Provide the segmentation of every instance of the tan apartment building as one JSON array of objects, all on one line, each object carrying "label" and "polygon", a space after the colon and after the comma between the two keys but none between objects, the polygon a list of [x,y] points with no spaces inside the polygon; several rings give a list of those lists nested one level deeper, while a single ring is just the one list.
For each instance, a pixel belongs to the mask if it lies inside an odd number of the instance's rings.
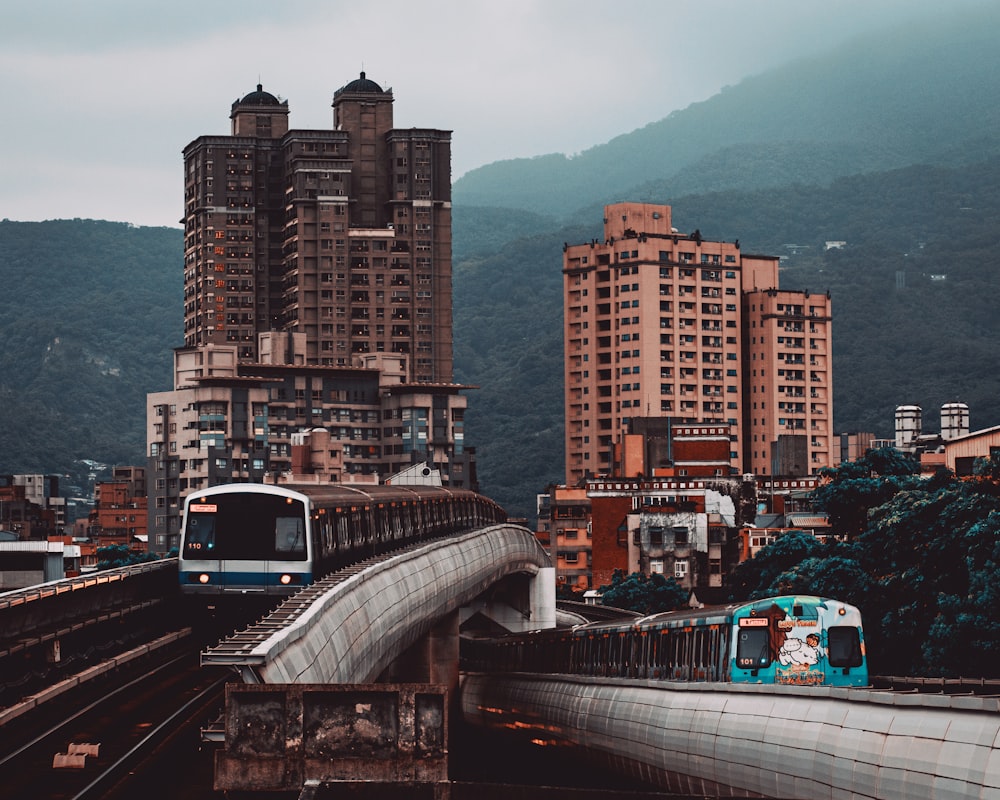
[{"label": "tan apartment building", "polygon": [[806,292],[774,289],[756,289],[744,293],[750,395],[746,398],[744,413],[748,458],[744,462],[747,471],[757,475],[799,476],[816,474],[820,468],[836,466],[840,456],[832,427],[831,311],[829,295]]},{"label": "tan apartment building", "polygon": [[727,425],[729,429],[729,473],[782,474],[787,467],[805,475],[833,465],[829,298],[778,289],[778,257],[743,253],[738,242],[709,241],[696,231],[685,235],[673,228],[670,205],[620,203],[604,207],[604,239],[564,247],[566,485],[576,485],[588,475],[614,475],[616,451],[642,418],[662,418],[673,424]]}]

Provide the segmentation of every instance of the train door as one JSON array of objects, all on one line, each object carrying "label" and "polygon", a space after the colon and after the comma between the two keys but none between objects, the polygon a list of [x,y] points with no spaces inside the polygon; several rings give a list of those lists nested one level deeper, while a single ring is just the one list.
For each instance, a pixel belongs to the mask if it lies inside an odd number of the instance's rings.
[{"label": "train door", "polygon": [[308,558],[309,554],[307,508],[302,500],[291,497],[249,491],[215,496],[216,510],[214,528],[223,592],[235,594],[286,594],[312,581],[312,568]]}]

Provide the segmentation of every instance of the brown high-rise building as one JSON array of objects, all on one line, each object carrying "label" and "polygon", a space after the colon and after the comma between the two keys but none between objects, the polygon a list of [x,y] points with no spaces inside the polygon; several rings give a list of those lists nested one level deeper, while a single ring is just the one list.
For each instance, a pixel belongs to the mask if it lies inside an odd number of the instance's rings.
[{"label": "brown high-rise building", "polygon": [[604,208],[604,238],[564,248],[566,482],[574,486],[587,475],[617,475],[629,437],[654,429],[664,444],[642,471],[681,477],[700,473],[669,448],[677,425],[728,426],[729,465],[712,468],[715,473],[802,476],[834,464],[829,296],[778,289],[778,257],[746,254],[737,243],[709,241],[696,232],[682,235],[672,226],[670,206],[621,202]]},{"label": "brown high-rise building", "polygon": [[184,345],[236,344],[241,362],[259,361],[259,334],[273,330],[305,334],[305,364],[350,367],[368,353],[405,354],[408,382],[450,382],[452,378],[450,132],[430,129],[393,129],[393,93],[362,75],[334,93],[331,130],[290,130],[288,105],[260,86],[231,106],[232,135],[199,137],[185,148],[185,225]]},{"label": "brown high-rise building", "polygon": [[394,129],[392,92],[362,75],[333,93],[333,126],[323,131],[290,128],[288,104],[260,86],[231,105],[231,136],[201,136],[184,148],[184,346],[175,351],[174,390],[147,396],[150,548],[160,553],[177,544],[184,496],[198,488],[232,481],[373,483],[383,481],[439,480],[443,485],[477,488],[474,449],[464,447],[465,387],[453,383],[451,247],[450,131],[421,128]]}]

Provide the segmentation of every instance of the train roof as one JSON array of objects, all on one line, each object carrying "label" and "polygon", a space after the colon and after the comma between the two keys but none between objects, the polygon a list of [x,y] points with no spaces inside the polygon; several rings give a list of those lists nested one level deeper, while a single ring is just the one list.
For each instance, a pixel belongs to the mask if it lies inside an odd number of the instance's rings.
[{"label": "train roof", "polygon": [[635,620],[599,621],[576,626],[573,630],[584,633],[632,627],[649,624],[713,624],[717,621],[725,621],[744,608],[755,609],[762,611],[773,605],[784,607],[790,607],[797,604],[810,605],[829,603],[854,609],[850,604],[829,598],[807,595],[781,595],[750,601],[744,601],[695,609],[682,609],[648,615]]},{"label": "train roof", "polygon": [[272,484],[249,483],[231,483],[214,486],[190,494],[191,498],[216,494],[225,494],[249,491],[280,495],[292,492],[306,496],[316,502],[333,503],[397,502],[471,496],[475,494],[469,490],[434,486],[415,485],[411,486],[371,484],[303,484],[290,483]]},{"label": "train roof", "polygon": [[732,616],[733,611],[743,604],[732,604],[724,606],[707,607],[698,609],[684,609],[647,615],[631,620],[620,620],[613,622],[601,621],[578,626],[575,630],[582,633],[595,632],[608,629],[627,628],[648,624],[663,623],[663,624],[680,623],[710,624],[715,619],[721,620]]}]

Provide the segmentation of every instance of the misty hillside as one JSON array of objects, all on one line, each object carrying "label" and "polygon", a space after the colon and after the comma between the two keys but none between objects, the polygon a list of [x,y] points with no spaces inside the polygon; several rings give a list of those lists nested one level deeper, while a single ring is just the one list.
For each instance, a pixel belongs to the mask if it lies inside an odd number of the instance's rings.
[{"label": "misty hillside", "polygon": [[837,177],[922,163],[953,163],[980,160],[985,150],[1000,152],[1000,109],[993,100],[1000,95],[1000,54],[995,35],[1000,28],[1000,4],[970,12],[952,12],[933,22],[905,25],[892,32],[873,32],[832,51],[748,78],[710,98],[571,158],[558,154],[499,162],[471,171],[455,182],[455,204],[525,209],[564,216],[590,203],[602,204],[630,196],[632,189],[653,179],[667,182],[672,196],[705,190],[744,189],[795,184],[824,185]]}]

